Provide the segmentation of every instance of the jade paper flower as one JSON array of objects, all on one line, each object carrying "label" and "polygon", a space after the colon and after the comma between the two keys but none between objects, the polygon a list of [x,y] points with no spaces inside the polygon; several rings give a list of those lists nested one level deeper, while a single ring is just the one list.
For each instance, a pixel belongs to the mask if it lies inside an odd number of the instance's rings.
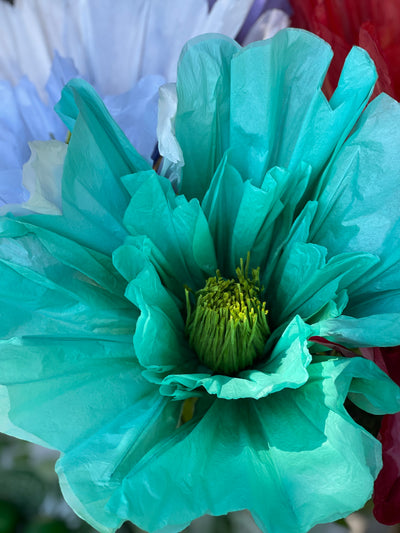
[{"label": "jade paper flower", "polygon": [[69,82],[56,109],[72,133],[66,154],[54,150],[53,143],[37,143],[39,157],[25,167],[47,186],[54,167],[63,167],[61,215],[2,216],[0,220],[1,348],[0,428],[5,432],[62,451],[57,470],[64,496],[75,512],[101,532],[112,532],[128,519],[148,531],[176,532],[204,513],[218,514],[248,508],[262,531],[304,533],[317,523],[335,520],[361,507],[372,493],[374,481],[382,465],[380,443],[350,417],[344,405],[346,399],[371,414],[396,413],[400,408],[400,389],[368,358],[333,356],[314,340],[316,336],[352,348],[399,345],[399,248],[393,246],[400,234],[398,185],[399,173],[399,104],[382,94],[363,111],[377,76],[372,62],[364,51],[355,47],[347,58],[338,89],[329,103],[320,90],[332,54],[328,44],[303,30],[283,30],[272,39],[242,48],[228,37],[198,37],[187,44],[180,59],[176,88],[167,85],[162,94],[159,129],[163,163],[160,172],[174,178],[178,193],[165,176],[157,174],[129,143],[91,87],[81,79]]},{"label": "jade paper flower", "polygon": [[[48,0],[18,0],[14,6],[0,2],[0,19],[3,23],[0,39],[0,95],[2,104],[0,111],[0,205],[26,202],[35,189],[35,184],[23,182],[21,168],[30,156],[29,141],[55,139],[64,141],[67,131],[52,108],[59,99],[62,88],[69,79],[80,76],[91,82],[103,98],[112,115],[141,155],[150,161],[156,142],[157,104],[159,86],[166,81],[175,81],[177,60],[185,42],[196,35],[208,32],[219,32],[234,37],[241,28],[255,0],[218,0],[211,10],[206,0],[120,0],[117,8],[113,0],[51,0],[50,5]],[[247,25],[244,34],[253,40],[270,36],[289,24],[286,13],[278,9],[268,10],[268,2],[263,2],[264,19]],[[28,205],[32,211],[39,211],[42,203],[36,200]]]}]

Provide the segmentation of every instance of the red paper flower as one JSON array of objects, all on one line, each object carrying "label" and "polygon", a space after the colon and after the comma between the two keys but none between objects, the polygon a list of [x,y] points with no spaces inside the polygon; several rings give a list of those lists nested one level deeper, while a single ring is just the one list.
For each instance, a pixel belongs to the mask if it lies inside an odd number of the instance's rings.
[{"label": "red paper flower", "polygon": [[345,58],[350,49],[354,44],[360,46],[366,50],[375,62],[379,77],[373,97],[381,92],[385,92],[398,100],[400,99],[400,63],[398,59],[400,55],[400,33],[397,26],[400,19],[400,2],[396,0],[332,0],[291,0],[294,11],[292,19],[292,26],[306,29],[315,33],[323,38],[331,44],[335,54],[324,87],[326,93],[329,98],[336,87]]},{"label": "red paper flower", "polygon": [[[400,413],[393,415],[385,415],[383,419],[379,435],[383,450],[383,467],[375,482],[373,501],[374,499],[374,514],[378,521],[390,525],[400,523]],[[398,384],[400,384],[400,347],[393,348],[373,348],[361,349],[362,354],[366,357],[372,360],[383,370]]]}]

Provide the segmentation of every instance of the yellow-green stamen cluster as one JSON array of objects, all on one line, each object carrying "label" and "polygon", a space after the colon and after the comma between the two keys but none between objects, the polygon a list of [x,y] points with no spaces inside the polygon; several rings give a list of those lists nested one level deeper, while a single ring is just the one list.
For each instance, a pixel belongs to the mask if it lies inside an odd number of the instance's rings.
[{"label": "yellow-green stamen cluster", "polygon": [[193,311],[190,302],[189,290],[186,290],[187,313],[186,330],[191,347],[195,350],[201,362],[214,371],[230,375],[235,374],[241,370],[251,366],[254,360],[262,354],[266,340],[270,333],[266,317],[268,312],[265,307],[265,302],[260,302],[259,295],[261,290],[259,280],[259,269],[252,269],[252,280],[248,276],[249,256],[245,266],[240,260],[240,267],[236,268],[237,279],[224,279],[218,270],[215,277],[208,278],[205,287],[195,293],[196,304]]}]

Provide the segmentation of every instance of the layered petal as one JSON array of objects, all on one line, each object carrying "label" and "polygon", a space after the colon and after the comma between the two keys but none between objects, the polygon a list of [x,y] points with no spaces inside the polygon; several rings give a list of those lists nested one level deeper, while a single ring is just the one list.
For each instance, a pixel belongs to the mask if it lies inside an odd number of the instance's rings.
[{"label": "layered petal", "polygon": [[[282,392],[257,401],[247,400],[236,402],[217,400],[200,420],[194,419],[146,455],[124,480],[120,489],[109,502],[108,508],[122,519],[128,519],[151,531],[179,531],[194,518],[206,512],[218,515],[234,509],[249,508],[262,531],[278,532],[282,531],[305,532],[318,522],[330,521],[361,506],[372,492],[373,480],[381,465],[379,443],[351,419],[344,409],[343,400],[350,390],[365,409],[369,405],[373,412],[397,408],[398,393],[386,376],[367,361],[357,358],[349,360],[332,359],[310,365],[311,380],[301,388]],[[168,525],[163,517],[168,514]],[[320,504],[315,506],[315,497]]]},{"label": "layered petal", "polygon": [[[168,180],[159,176],[153,171],[146,171],[125,177],[123,181],[132,197],[124,217],[124,225],[132,235],[146,235],[168,260],[170,264],[170,270],[181,287],[176,287],[176,296],[184,299],[184,285],[196,290],[203,287],[206,278],[216,273],[217,265],[215,256],[214,245],[206,219],[196,198],[188,202],[184,196],[177,196]],[[153,211],[153,201],[157,206],[157,212]]]},{"label": "layered petal", "polygon": [[121,336],[121,341],[127,334],[131,339],[135,326],[138,311],[123,298],[126,283],[113,268],[110,258],[79,245],[75,242],[33,225],[2,217],[0,230],[1,246],[0,258],[1,280],[2,319],[0,329],[2,338],[22,337],[77,338],[109,339],[114,336]]},{"label": "layered petal", "polygon": [[64,497],[77,514],[102,533],[112,533],[125,521],[108,508],[108,502],[119,489],[124,478],[135,466],[146,452],[152,449],[161,440],[166,438],[176,430],[177,422],[180,418],[181,402],[171,402],[161,396],[141,377],[134,380],[130,379],[130,388],[131,396],[128,402],[97,431],[87,438],[80,441],[79,445],[60,458],[56,465],[56,469]]},{"label": "layered petal", "polygon": [[[182,149],[185,163],[182,172],[181,191],[189,197],[203,197],[213,174],[227,148],[232,146],[235,165],[243,177],[261,183],[268,169],[277,165],[296,171],[301,161],[311,165],[312,181],[316,178],[333,152],[338,149],[350,131],[370,96],[376,77],[374,65],[365,52],[356,48],[348,56],[335,97],[328,103],[321,88],[332,54],[328,44],[312,35],[295,30],[278,33],[275,38],[238,50],[232,41],[197,39],[184,49],[179,65],[177,85],[178,103],[174,127],[177,139]],[[197,128],[188,135],[192,119],[196,121]],[[198,91],[199,82],[201,88],[200,97]]]},{"label": "layered petal", "polygon": [[400,223],[398,217],[400,206],[400,197],[392,192],[400,176],[400,160],[397,148],[400,139],[397,125],[400,115],[399,103],[382,94],[369,105],[360,121],[338,155],[332,161],[321,181],[317,213],[312,225],[311,237],[314,242],[324,245],[329,251],[330,256],[340,252],[368,252],[378,255],[380,259],[379,263],[353,287],[347,313],[357,317],[390,312],[399,313],[400,267],[400,257],[398,249],[392,245],[400,236]]}]

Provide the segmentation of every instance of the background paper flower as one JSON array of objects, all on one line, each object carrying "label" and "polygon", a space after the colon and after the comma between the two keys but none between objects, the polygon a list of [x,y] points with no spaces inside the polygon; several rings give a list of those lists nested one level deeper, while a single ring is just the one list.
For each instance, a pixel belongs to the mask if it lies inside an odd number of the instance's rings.
[{"label": "background paper flower", "polygon": [[[383,467],[375,483],[373,499],[374,501],[374,516],[381,522],[387,524],[396,524],[400,522],[400,413],[390,415],[386,415],[383,419],[379,434],[379,438],[382,443],[383,453]],[[400,347],[392,348],[365,348],[361,350],[362,354],[372,360],[393,379],[396,383],[400,385]]]},{"label": "background paper flower", "polygon": [[[381,464],[381,444],[350,417],[343,405],[347,396],[361,409],[377,414],[396,412],[400,407],[399,388],[367,358],[328,357],[310,338],[318,335],[351,347],[400,343],[398,287],[400,252],[391,248],[399,232],[397,195],[392,194],[398,179],[399,104],[382,95],[361,114],[376,78],[374,66],[365,52],[355,48],[347,59],[338,91],[328,104],[320,89],[332,51],[326,43],[308,33],[292,30],[243,49],[229,38],[197,38],[186,46],[180,61],[176,92],[169,85],[163,90],[159,143],[168,158],[162,169],[176,178],[180,194],[134,150],[90,87],[80,79],[69,83],[57,110],[73,134],[65,155],[55,142],[37,143],[37,158],[26,167],[45,183],[54,167],[63,166],[63,201],[60,216],[1,217],[0,277],[2,304],[0,367],[0,427],[7,432],[63,451],[57,467],[64,495],[75,511],[102,532],[113,531],[126,518],[151,531],[179,531],[197,515],[249,508],[260,527],[271,532],[305,532],[315,523],[334,520],[361,506],[369,496]],[[185,332],[186,304],[185,286],[196,292],[219,270],[229,280],[250,252],[251,267],[258,268],[271,334],[258,358],[233,376],[211,370],[201,363]]]},{"label": "background paper flower", "polygon": [[396,0],[365,0],[361,1],[355,0],[290,0],[293,7],[292,26],[303,28],[315,33],[331,44],[335,55],[327,76],[325,87],[328,97],[332,95],[336,86],[344,60],[353,45],[358,45],[367,50],[369,54],[374,61],[378,72],[378,79],[373,96],[384,92],[399,100],[400,96],[400,65],[398,59],[400,52],[400,37],[398,29],[398,22],[400,18],[400,3]]},{"label": "background paper flower", "polygon": [[[254,0],[218,0],[210,11],[206,0],[121,0],[116,8],[114,0],[101,0],[94,2],[86,0],[52,0],[50,7],[47,0],[18,0],[14,6],[0,2],[0,17],[3,27],[0,37],[0,77],[9,81],[0,82],[1,109],[0,115],[0,203],[20,203],[28,199],[29,193],[22,185],[21,167],[30,156],[28,141],[54,139],[65,140],[67,130],[53,111],[53,107],[60,97],[60,91],[68,80],[79,75],[90,81],[100,93],[112,115],[139,152],[150,161],[156,142],[156,131],[158,87],[165,81],[175,80],[176,64],[183,45],[189,38],[201,33],[220,32],[233,37],[240,29]],[[257,38],[271,35],[288,24],[288,18],[284,12],[275,9],[267,22],[259,21],[253,29]],[[32,203],[31,209],[36,210],[39,204]],[[268,6],[264,1],[263,10]]]}]

